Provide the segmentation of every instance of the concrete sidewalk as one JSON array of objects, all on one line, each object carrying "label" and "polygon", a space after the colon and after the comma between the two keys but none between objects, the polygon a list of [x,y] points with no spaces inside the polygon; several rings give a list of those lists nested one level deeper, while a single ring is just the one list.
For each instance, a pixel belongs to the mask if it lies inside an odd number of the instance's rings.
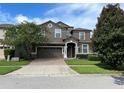
[{"label": "concrete sidewalk", "polygon": [[81,74],[83,75],[69,76],[34,76],[30,77],[32,76],[15,75],[10,75],[0,76],[0,88],[3,89],[124,89],[124,76],[115,76],[105,75],[101,75],[95,74],[97,75],[91,74]]}]

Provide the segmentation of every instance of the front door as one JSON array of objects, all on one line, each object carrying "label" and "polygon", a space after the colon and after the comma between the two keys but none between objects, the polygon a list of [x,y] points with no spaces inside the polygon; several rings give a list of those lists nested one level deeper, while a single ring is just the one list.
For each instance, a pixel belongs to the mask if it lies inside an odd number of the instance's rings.
[{"label": "front door", "polygon": [[73,43],[68,43],[67,46],[67,57],[70,58],[74,58],[75,56],[75,44]]}]

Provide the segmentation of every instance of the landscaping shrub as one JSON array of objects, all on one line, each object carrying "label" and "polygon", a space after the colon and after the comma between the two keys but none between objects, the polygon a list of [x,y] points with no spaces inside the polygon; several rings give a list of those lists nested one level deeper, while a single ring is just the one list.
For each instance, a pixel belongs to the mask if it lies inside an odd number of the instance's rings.
[{"label": "landscaping shrub", "polygon": [[88,58],[88,54],[77,54],[77,58],[82,59],[87,59]]},{"label": "landscaping shrub", "polygon": [[10,60],[13,56],[14,57],[15,50],[13,49],[4,49],[4,55],[6,60],[7,58],[7,56],[10,55]]},{"label": "landscaping shrub", "polygon": [[91,61],[100,61],[100,57],[97,56],[99,55],[93,54],[89,54],[88,56],[88,60]]}]

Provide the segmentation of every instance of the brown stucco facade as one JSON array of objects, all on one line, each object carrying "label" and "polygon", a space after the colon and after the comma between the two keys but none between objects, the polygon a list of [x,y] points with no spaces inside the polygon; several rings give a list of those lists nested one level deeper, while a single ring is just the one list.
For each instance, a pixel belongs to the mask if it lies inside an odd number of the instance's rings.
[{"label": "brown stucco facade", "polygon": [[[47,21],[49,22],[46,22],[40,25],[43,25],[47,27],[48,27],[49,31],[45,33],[45,36],[49,38],[48,43],[47,41],[47,45],[37,46],[37,51],[40,51],[39,50],[39,46],[41,49],[42,50],[40,55],[44,55],[43,52],[46,51],[45,54],[48,58],[50,53],[51,56],[49,57],[56,57],[60,56],[66,58],[75,58],[77,54],[88,54],[92,53],[91,46],[90,34],[91,30],[87,29],[79,28],[75,28],[72,26],[70,26],[62,22],[58,22],[56,23],[52,21]],[[55,36],[56,33],[55,32],[56,29],[61,29],[61,37],[57,38]],[[83,40],[84,39],[79,39],[79,33],[81,32],[85,33],[84,34],[85,39]],[[42,49],[43,48],[44,48],[47,47],[47,49]],[[38,52],[38,57],[40,54],[39,52]],[[83,51],[84,49],[85,53]],[[46,53],[47,51],[48,55]],[[37,54],[37,52],[35,53]],[[83,48],[84,47],[86,48]],[[73,56],[70,56],[71,55]]]}]

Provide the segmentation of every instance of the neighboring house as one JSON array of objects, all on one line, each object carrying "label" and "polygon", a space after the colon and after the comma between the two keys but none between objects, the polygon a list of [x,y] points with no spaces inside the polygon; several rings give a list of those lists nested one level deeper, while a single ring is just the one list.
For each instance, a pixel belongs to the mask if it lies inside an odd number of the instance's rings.
[{"label": "neighboring house", "polygon": [[3,53],[4,49],[5,48],[8,46],[1,44],[3,43],[1,43],[3,39],[4,41],[5,36],[6,28],[10,27],[12,25],[8,24],[1,24],[0,27],[0,59],[3,59],[4,57],[4,51]]},{"label": "neighboring house", "polygon": [[57,57],[72,58],[76,58],[76,55],[79,54],[88,54],[92,53],[91,45],[90,34],[91,30],[82,28],[75,28],[64,23],[60,21],[56,23],[52,21],[47,21],[49,22],[46,22],[40,25],[44,25],[49,28],[50,31],[48,32],[44,31],[44,35],[48,37],[49,39],[49,41],[45,44],[40,45],[42,46],[37,46],[34,48],[34,52],[32,54],[36,55],[38,58],[47,57],[45,58],[53,57]]},{"label": "neighboring house", "polygon": [[[6,24],[2,24],[1,26],[0,24],[0,40],[1,42],[3,40],[5,36],[4,37],[5,33]],[[0,48],[2,49],[3,47],[3,43],[2,45],[0,41]]]},{"label": "neighboring house", "polygon": [[[4,40],[6,31],[6,29],[14,25],[8,24],[0,24],[0,41],[1,41]],[[8,46],[6,45],[1,44],[1,42],[0,42],[0,49],[2,49],[6,47]]]},{"label": "neighboring house", "polygon": [[[82,28],[75,28],[72,26],[70,26],[60,21],[56,23],[52,21],[47,21],[49,22],[46,22],[40,25],[43,25],[49,28],[49,31],[44,31],[44,33],[43,35],[49,38],[48,42],[41,45],[40,45],[33,47],[32,51],[32,55],[38,58],[57,58],[61,57],[66,58],[77,58],[75,57],[79,54],[88,54],[92,53],[91,45],[90,34],[91,30]],[[8,27],[8,25],[4,26],[6,25],[0,25],[0,38],[3,39],[4,39],[5,32],[4,28]],[[3,46],[2,44],[1,46]]]}]

